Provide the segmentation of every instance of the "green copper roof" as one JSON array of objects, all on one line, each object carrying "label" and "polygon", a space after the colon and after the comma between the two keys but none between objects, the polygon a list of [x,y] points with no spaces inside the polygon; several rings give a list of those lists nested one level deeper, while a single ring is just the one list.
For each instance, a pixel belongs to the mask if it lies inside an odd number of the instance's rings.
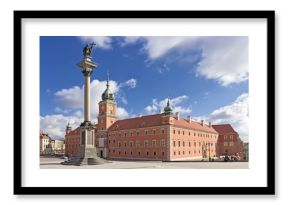
[{"label": "green copper roof", "polygon": [[169,99],[168,98],[167,105],[164,109],[164,114],[172,114],[173,109],[171,108]]},{"label": "green copper roof", "polygon": [[107,87],[105,91],[103,92],[102,96],[102,100],[105,101],[109,100],[114,101],[114,97],[109,88],[109,79],[107,79],[107,86],[106,84]]}]

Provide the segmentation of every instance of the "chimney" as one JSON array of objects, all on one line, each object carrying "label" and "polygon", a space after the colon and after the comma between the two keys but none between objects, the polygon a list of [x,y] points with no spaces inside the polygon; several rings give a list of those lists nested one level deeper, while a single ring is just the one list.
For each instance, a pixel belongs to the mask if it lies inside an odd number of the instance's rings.
[{"label": "chimney", "polygon": [[209,127],[212,127],[211,122],[209,122]]},{"label": "chimney", "polygon": [[187,116],[187,119],[190,124],[191,122],[191,116]]},{"label": "chimney", "polygon": [[176,112],[176,119],[179,120],[179,112]]},{"label": "chimney", "polygon": [[203,127],[204,123],[204,120],[201,120],[201,124]]}]

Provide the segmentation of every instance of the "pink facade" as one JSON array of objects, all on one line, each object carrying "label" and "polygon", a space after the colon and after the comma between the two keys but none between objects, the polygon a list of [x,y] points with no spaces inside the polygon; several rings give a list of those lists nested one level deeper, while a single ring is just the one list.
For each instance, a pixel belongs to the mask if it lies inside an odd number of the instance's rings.
[{"label": "pink facade", "polygon": [[[222,144],[219,136],[219,132],[210,123],[206,125],[203,121],[199,122],[191,120],[189,117],[186,119],[180,118],[178,113],[173,114],[168,100],[167,106],[164,108],[164,112],[160,114],[142,116],[128,119],[118,120],[116,114],[117,106],[112,95],[109,90],[109,85],[107,82],[107,88],[102,96],[102,100],[99,104],[99,114],[95,132],[97,153],[101,157],[110,159],[131,160],[160,160],[167,161],[190,160],[200,160],[220,156],[224,148],[218,147]],[[66,154],[69,156],[75,156],[77,152],[79,144],[79,127],[75,131],[68,130],[66,136]]]}]

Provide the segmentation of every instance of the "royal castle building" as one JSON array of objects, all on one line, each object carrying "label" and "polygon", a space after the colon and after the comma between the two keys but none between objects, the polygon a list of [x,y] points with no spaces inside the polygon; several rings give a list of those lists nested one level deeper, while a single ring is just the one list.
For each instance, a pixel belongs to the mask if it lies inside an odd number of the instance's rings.
[{"label": "royal castle building", "polygon": [[[107,87],[102,95],[102,99],[98,104],[99,108],[98,123],[95,128],[95,144],[97,149],[97,153],[99,157],[110,159],[139,160],[161,160],[165,161],[198,160],[213,158],[225,154],[237,154],[237,149],[241,152],[241,146],[236,146],[236,142],[242,145],[237,132],[231,130],[230,136],[235,136],[235,141],[229,141],[231,147],[226,150],[224,140],[220,140],[221,136],[225,140],[226,133],[218,133],[226,130],[221,128],[228,125],[218,125],[218,129],[215,129],[216,126],[202,121],[198,122],[193,120],[189,117],[185,119],[180,117],[178,113],[173,113],[169,99],[162,113],[126,119],[118,120],[117,111],[117,105],[113,94],[110,90],[109,82],[107,80]],[[80,128],[73,129],[68,125],[66,129],[65,141],[66,143],[66,156],[76,156],[80,143]],[[219,144],[222,143],[223,147]]]}]

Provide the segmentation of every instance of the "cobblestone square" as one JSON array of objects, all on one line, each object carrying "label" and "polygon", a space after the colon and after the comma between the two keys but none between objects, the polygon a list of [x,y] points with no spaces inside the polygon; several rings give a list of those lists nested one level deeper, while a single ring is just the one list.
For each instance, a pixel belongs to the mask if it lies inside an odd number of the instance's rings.
[{"label": "cobblestone square", "polygon": [[248,162],[173,162],[151,161],[114,161],[108,160],[108,163],[100,165],[89,165],[81,166],[65,165],[59,164],[64,160],[57,158],[40,158],[40,168],[43,169],[248,169]]}]

